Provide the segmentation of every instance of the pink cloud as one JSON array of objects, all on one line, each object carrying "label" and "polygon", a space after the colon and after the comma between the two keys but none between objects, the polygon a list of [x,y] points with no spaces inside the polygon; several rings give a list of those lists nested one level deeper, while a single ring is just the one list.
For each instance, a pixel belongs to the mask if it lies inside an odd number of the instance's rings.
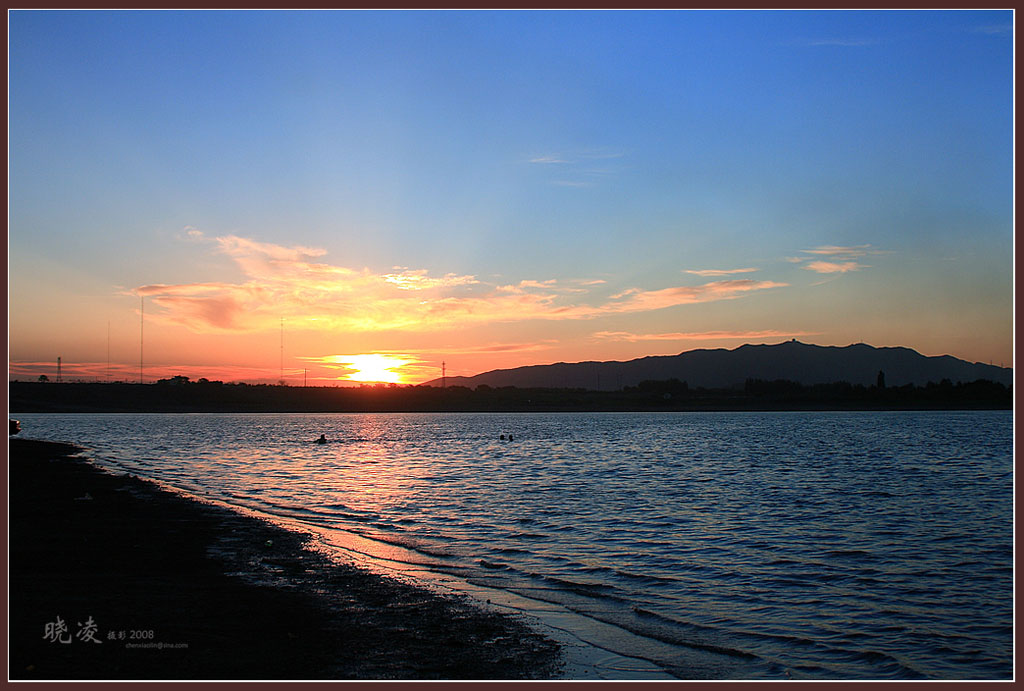
[{"label": "pink cloud", "polygon": [[864,265],[854,261],[838,262],[816,261],[805,264],[804,268],[819,273],[844,273],[856,271],[866,268],[870,268],[869,265]]},{"label": "pink cloud", "polygon": [[718,281],[698,286],[683,286],[652,290],[631,289],[602,300],[579,301],[603,280],[525,280],[515,285],[499,286],[485,283],[470,275],[431,276],[427,270],[402,267],[392,273],[380,274],[312,261],[326,253],[321,248],[285,247],[234,236],[214,239],[217,250],[231,258],[247,277],[242,283],[212,282],[189,284],[154,284],[139,287],[132,293],[148,297],[156,309],[147,311],[147,319],[183,325],[196,332],[216,331],[253,331],[274,328],[282,317],[291,319],[291,328],[364,332],[401,329],[440,330],[457,325],[548,319],[588,319],[610,314],[650,311],[680,305],[738,298],[749,293],[788,285],[783,283],[745,279]]},{"label": "pink cloud", "polygon": [[852,257],[859,257],[869,253],[870,244],[865,244],[856,246],[836,246],[832,245],[820,246],[814,249],[806,250],[801,250],[809,254],[822,255]]},{"label": "pink cloud", "polygon": [[735,279],[710,283],[699,286],[683,286],[650,291],[632,289],[614,296],[619,302],[610,303],[601,308],[600,312],[631,312],[646,311],[687,304],[692,304],[736,298],[750,292],[788,286],[788,284],[770,281],[756,281],[748,279]]},{"label": "pink cloud", "polygon": [[460,276],[450,273],[438,278],[429,277],[427,270],[409,270],[404,267],[396,267],[401,269],[400,273],[383,275],[384,280],[406,290],[423,290],[431,288],[478,284],[478,282],[473,276]]},{"label": "pink cloud", "polygon": [[627,332],[619,332],[605,331],[593,333],[594,337],[605,340],[613,340],[634,342],[643,341],[678,341],[701,340],[743,340],[789,338],[815,335],[815,332],[793,331],[761,330],[763,331],[720,331],[663,333],[655,334],[638,334]]},{"label": "pink cloud", "polygon": [[704,277],[715,277],[743,273],[755,272],[759,269],[756,268],[741,268],[727,270],[715,269],[693,270],[684,270],[687,273]]},{"label": "pink cloud", "polygon": [[204,323],[216,329],[225,330],[236,330],[240,325],[239,317],[244,313],[244,309],[234,297],[230,295],[191,297],[170,295],[161,295],[153,298],[153,303],[158,307],[175,316],[175,322],[186,325],[198,322]]}]

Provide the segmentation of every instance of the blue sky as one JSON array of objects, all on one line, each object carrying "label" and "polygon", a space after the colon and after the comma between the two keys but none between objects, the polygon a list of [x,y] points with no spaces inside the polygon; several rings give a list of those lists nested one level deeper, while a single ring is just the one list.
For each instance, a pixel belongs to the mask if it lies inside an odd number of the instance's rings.
[{"label": "blue sky", "polygon": [[[427,368],[451,349],[525,344],[499,358],[466,356],[467,370],[567,359],[617,359],[703,347],[734,347],[744,340],[706,334],[775,333],[838,346],[858,340],[1009,364],[1012,342],[1012,13],[1007,11],[803,12],[10,12],[9,16],[11,360],[43,361],[61,347],[82,361],[97,361],[98,328],[113,320],[127,362],[136,288],[174,285],[177,292],[151,292],[154,356],[168,365],[215,366],[182,356],[200,342],[245,351],[271,330],[270,304],[263,322],[225,327],[176,310],[202,284],[258,285],[264,279],[227,238],[252,240],[248,251],[271,253],[266,246],[314,249],[315,263],[385,275],[398,269],[473,278],[430,300],[455,301],[459,290],[558,284],[517,321],[504,308],[439,334],[437,324],[372,324],[340,333],[298,326],[303,314],[283,314],[296,323],[295,358],[371,352],[409,352]],[[756,282],[704,289],[699,299],[585,313],[564,322],[537,314],[537,304],[606,307],[626,293],[698,288],[723,279]],[[90,347],[54,332],[35,317],[64,311],[76,328],[93,334]],[[187,304],[206,315],[225,298],[209,291]]]}]

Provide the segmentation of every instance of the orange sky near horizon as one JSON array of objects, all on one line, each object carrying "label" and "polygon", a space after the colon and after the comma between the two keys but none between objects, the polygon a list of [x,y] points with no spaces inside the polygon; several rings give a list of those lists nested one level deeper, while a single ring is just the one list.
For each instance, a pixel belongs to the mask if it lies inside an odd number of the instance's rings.
[{"label": "orange sky near horizon", "polygon": [[[793,299],[779,292],[794,289],[790,281],[745,278],[758,268],[683,271],[687,284],[657,289],[609,289],[604,279],[584,278],[494,282],[468,275],[432,275],[427,271],[397,267],[383,274],[329,264],[322,249],[284,246],[233,236],[210,238],[191,228],[187,241],[215,256],[226,257],[239,273],[237,280],[148,285],[117,291],[122,312],[110,328],[110,363],[91,357],[108,336],[94,328],[91,341],[80,340],[62,356],[60,377],[67,381],[149,381],[181,375],[196,379],[319,386],[349,386],[369,383],[418,384],[441,377],[443,362],[448,376],[470,376],[488,370],[562,361],[625,360],[652,354],[672,354],[696,348],[733,348],[746,343],[775,343],[793,338],[826,346],[863,342],[879,346],[904,344],[877,340],[877,333],[862,327],[843,336],[842,322],[821,330],[794,328],[806,320],[807,313],[786,320],[794,329],[682,330],[700,322],[685,313],[700,310],[713,320],[727,306],[765,325],[779,322],[776,314],[757,320],[756,313],[769,300]],[[780,263],[791,272],[823,273],[818,256],[845,258],[884,254],[866,247],[825,246],[804,251],[807,268],[791,257]],[[52,361],[12,361],[8,372],[11,379],[57,378],[56,358]],[[673,331],[630,329],[631,324],[648,324],[684,327]]]}]

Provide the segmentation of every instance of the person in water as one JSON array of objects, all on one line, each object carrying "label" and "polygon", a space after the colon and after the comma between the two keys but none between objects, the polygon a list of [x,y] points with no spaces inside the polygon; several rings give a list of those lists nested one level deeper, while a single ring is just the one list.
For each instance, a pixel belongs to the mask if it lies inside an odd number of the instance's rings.
[{"label": "person in water", "polygon": [[325,444],[327,440],[326,439],[325,434],[321,434],[321,436],[317,439],[315,443],[320,444]]}]

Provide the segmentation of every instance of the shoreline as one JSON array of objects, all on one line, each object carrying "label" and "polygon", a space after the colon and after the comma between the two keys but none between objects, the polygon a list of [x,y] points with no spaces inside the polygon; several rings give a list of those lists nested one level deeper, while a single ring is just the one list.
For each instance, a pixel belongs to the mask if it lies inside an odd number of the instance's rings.
[{"label": "shoreline", "polygon": [[265,521],[172,493],[145,479],[108,473],[76,455],[81,449],[67,444],[12,438],[9,442],[9,678],[21,680],[102,679],[557,679],[564,665],[563,646],[531,628],[523,619],[487,609],[465,597],[445,595],[331,560],[306,546],[307,537]]}]

